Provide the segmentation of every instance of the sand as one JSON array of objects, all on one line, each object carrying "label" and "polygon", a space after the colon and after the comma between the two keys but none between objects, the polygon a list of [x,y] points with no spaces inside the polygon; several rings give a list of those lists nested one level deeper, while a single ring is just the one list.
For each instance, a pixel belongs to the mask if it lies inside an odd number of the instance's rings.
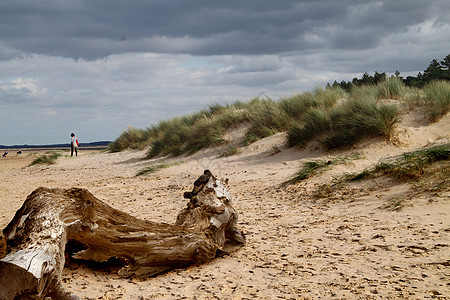
[{"label": "sand", "polygon": [[[181,267],[153,277],[141,279],[119,277],[114,268],[104,269],[97,265],[88,266],[71,262],[65,269],[62,277],[65,288],[86,299],[313,299],[450,298],[450,193],[448,189],[437,194],[420,193],[410,199],[400,211],[382,209],[389,199],[410,192],[412,184],[395,182],[384,178],[351,185],[327,198],[319,200],[312,197],[312,192],[342,173],[360,171],[382,159],[426,146],[449,141],[450,118],[447,114],[440,122],[428,125],[420,118],[421,114],[406,115],[393,144],[382,140],[367,140],[350,150],[325,152],[314,143],[302,150],[286,148],[284,132],[245,147],[239,154],[227,157],[219,157],[224,148],[208,149],[190,157],[143,160],[146,150],[115,153],[80,150],[78,158],[70,157],[68,150],[55,164],[28,166],[39,153],[25,151],[19,156],[13,151],[5,158],[0,158],[0,227],[4,228],[29,194],[39,186],[64,188],[83,187],[110,205],[140,218],[159,222],[174,223],[178,212],[187,204],[182,193],[191,189],[193,181],[206,169],[210,169],[218,178],[229,178],[229,189],[233,196],[233,205],[239,213],[239,226],[247,236],[247,245],[236,252],[214,259],[211,263]],[[333,165],[325,172],[296,185],[284,188],[279,185],[295,173],[303,162],[315,159],[333,159],[346,158],[345,163]],[[152,164],[177,163],[172,166],[144,176],[135,176],[137,172]],[[241,136],[238,128],[229,138],[235,141]]]}]

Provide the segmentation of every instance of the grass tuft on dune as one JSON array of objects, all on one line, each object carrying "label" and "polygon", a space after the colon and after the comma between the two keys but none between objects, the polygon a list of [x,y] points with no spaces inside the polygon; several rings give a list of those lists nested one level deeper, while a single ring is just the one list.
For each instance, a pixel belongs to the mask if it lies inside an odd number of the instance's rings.
[{"label": "grass tuft on dune", "polygon": [[215,104],[196,113],[161,121],[157,125],[144,129],[129,127],[112,143],[109,150],[115,152],[130,149],[143,149],[148,148],[147,157],[189,155],[208,147],[226,144],[224,137],[226,132],[244,123],[249,124],[244,140],[240,146],[244,146],[279,132],[288,132],[287,143],[290,147],[304,148],[309,142],[316,140],[329,150],[339,148],[351,147],[366,138],[381,137],[391,141],[401,120],[401,115],[406,111],[418,106],[425,106],[426,116],[431,122],[437,121],[450,111],[450,82],[446,81],[431,82],[421,89],[406,87],[398,77],[389,77],[375,85],[354,86],[348,94],[341,87],[317,88],[313,91],[299,94],[278,100],[254,98],[247,102],[238,102],[228,105]]}]

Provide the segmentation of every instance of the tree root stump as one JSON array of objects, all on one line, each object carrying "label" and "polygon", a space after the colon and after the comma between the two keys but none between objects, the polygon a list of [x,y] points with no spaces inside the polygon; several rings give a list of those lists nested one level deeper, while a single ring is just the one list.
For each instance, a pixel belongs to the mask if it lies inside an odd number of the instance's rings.
[{"label": "tree root stump", "polygon": [[6,255],[0,261],[0,300],[19,299],[44,299],[48,297],[55,299],[79,299],[64,290],[61,283],[61,274],[64,267],[66,245],[69,240],[82,246],[82,250],[72,254],[73,258],[91,261],[104,262],[112,258],[117,258],[128,263],[118,273],[122,277],[137,276],[150,276],[186,264],[210,262],[216,255],[217,251],[230,252],[245,244],[245,236],[236,226],[238,214],[231,204],[231,195],[221,181],[207,170],[194,183],[193,192],[185,192],[184,196],[190,200],[187,206],[179,214],[174,225],[141,220],[111,207],[95,197],[88,190],[81,188],[61,189],[37,188],[27,198],[12,220],[3,231],[4,239],[6,243]]}]

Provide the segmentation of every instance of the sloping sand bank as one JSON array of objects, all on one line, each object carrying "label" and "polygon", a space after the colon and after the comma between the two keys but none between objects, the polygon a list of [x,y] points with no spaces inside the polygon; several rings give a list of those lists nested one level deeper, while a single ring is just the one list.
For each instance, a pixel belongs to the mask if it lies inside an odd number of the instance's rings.
[{"label": "sloping sand bank", "polygon": [[[382,178],[348,186],[339,192],[318,200],[312,197],[313,190],[340,174],[360,171],[384,158],[420,148],[427,145],[449,141],[450,117],[446,116],[440,122],[426,126],[412,115],[406,117],[394,146],[382,140],[368,141],[351,150],[326,153],[313,145],[303,150],[288,149],[284,146],[285,134],[279,134],[250,145],[234,156],[218,157],[222,149],[209,149],[188,158],[142,160],[146,151],[130,151],[119,153],[107,153],[80,151],[78,158],[70,158],[66,152],[54,165],[27,166],[37,155],[24,150],[21,156],[11,153],[8,157],[0,159],[0,227],[4,228],[28,195],[37,187],[84,187],[105,202],[136,217],[161,222],[173,223],[177,214],[187,203],[182,196],[204,169],[209,169],[218,177],[229,178],[229,189],[233,196],[233,205],[239,213],[239,226],[247,236],[247,245],[235,253],[220,257],[207,264],[187,266],[151,278],[141,279],[118,277],[115,266],[85,265],[70,261],[63,274],[63,281],[67,289],[86,299],[264,299],[341,298],[345,299],[366,298],[450,298],[450,191],[416,193],[400,211],[381,209],[390,198],[410,192],[412,184],[395,182]],[[279,185],[296,172],[304,161],[329,158],[351,157],[344,163],[331,166],[326,172],[293,186],[283,188]],[[150,174],[136,177],[137,172],[153,164],[178,163]]]}]

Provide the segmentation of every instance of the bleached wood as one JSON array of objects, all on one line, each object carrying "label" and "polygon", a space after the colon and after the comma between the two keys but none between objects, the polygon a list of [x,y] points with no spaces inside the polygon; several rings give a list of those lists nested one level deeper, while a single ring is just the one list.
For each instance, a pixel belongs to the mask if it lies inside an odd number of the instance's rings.
[{"label": "bleached wood", "polygon": [[150,276],[184,264],[206,262],[215,257],[217,250],[230,251],[244,244],[246,239],[236,226],[237,214],[231,203],[231,195],[219,180],[214,177],[208,170],[195,182],[193,192],[184,193],[190,200],[186,208],[182,210],[178,216],[175,224],[159,223],[141,220],[113,208],[96,198],[84,188],[74,188],[66,190],[60,189],[38,188],[30,194],[3,232],[7,243],[6,256],[0,260],[0,299],[8,300],[23,297],[30,299],[43,299],[47,296],[57,299],[77,299],[62,289],[60,277],[65,263],[65,249],[67,241],[72,240],[82,245],[84,249],[74,254],[73,258],[103,262],[111,258],[119,258],[129,263],[118,272],[122,276]]}]

